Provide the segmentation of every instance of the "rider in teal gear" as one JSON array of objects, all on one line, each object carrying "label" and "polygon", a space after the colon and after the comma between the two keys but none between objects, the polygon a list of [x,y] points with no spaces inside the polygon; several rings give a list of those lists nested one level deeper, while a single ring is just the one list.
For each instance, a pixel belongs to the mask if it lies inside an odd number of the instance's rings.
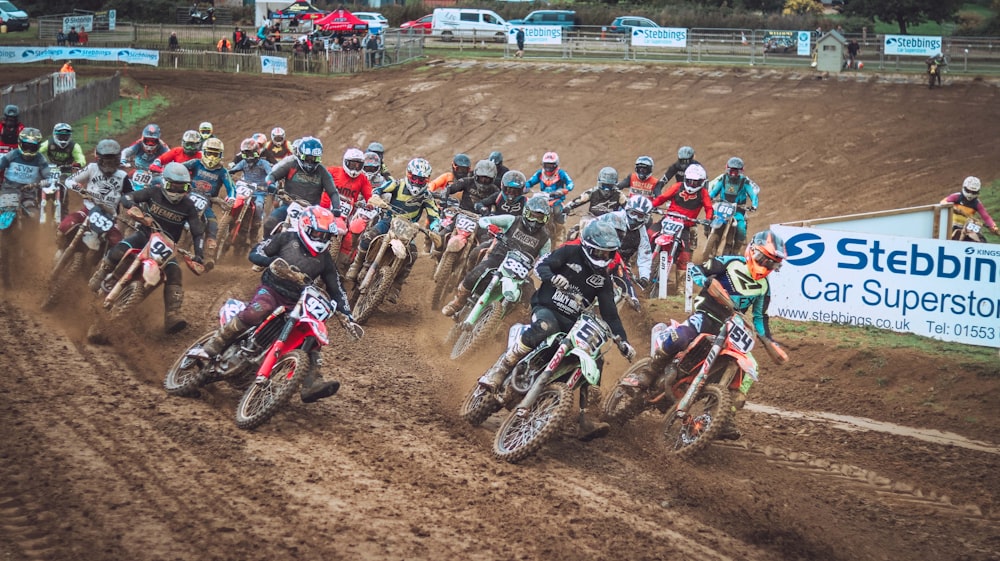
[{"label": "rider in teal gear", "polygon": [[[736,203],[740,207],[745,207],[750,212],[756,211],[758,207],[758,198],[759,186],[743,173],[744,163],[742,159],[734,156],[727,161],[727,171],[714,179],[708,184],[710,198],[716,202],[723,200]],[[747,234],[747,225],[745,216],[743,211],[737,210],[734,216],[737,228],[735,239],[736,246],[741,246],[746,242]]]}]

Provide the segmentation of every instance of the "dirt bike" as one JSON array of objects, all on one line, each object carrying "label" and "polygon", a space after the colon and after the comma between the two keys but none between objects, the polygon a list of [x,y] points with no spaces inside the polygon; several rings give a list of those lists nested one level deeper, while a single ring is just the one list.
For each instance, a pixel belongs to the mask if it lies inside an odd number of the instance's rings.
[{"label": "dirt bike", "polygon": [[[551,335],[523,358],[511,371],[495,394],[478,383],[466,397],[459,412],[462,418],[474,425],[480,424],[502,407],[513,409],[497,430],[493,445],[493,457],[512,463],[523,460],[537,451],[567,424],[573,413],[573,392],[580,387],[580,408],[586,409],[588,397],[588,386],[599,387],[601,376],[602,358],[609,343],[619,341],[605,321],[598,316],[596,299],[584,308],[579,293],[562,293],[574,299],[583,310],[574,325],[566,332]],[[527,325],[517,324],[509,331],[508,350],[515,346]]]},{"label": "dirt bike", "polygon": [[[214,358],[204,359],[192,355],[215,334],[214,330],[202,335],[177,358],[168,371],[163,384],[168,394],[179,396],[196,396],[202,386],[223,380],[244,392],[236,409],[235,421],[239,428],[249,430],[263,425],[297,393],[307,369],[318,368],[309,355],[330,343],[325,321],[335,315],[355,340],[363,335],[362,328],[350,324],[346,316],[336,311],[327,293],[312,284],[306,284],[296,304],[290,308],[278,307],[258,326],[249,328]],[[223,326],[246,307],[246,302],[230,298],[219,311],[219,322]],[[276,275],[286,278],[296,276],[302,282],[305,278],[279,258],[271,266]]]},{"label": "dirt bike", "polygon": [[255,184],[237,181],[235,185],[236,189],[236,195],[234,203],[225,219],[225,228],[220,222],[217,253],[216,259],[221,261],[226,251],[231,249],[235,255],[247,255],[251,247],[257,242],[256,235],[261,225],[257,222],[257,211],[256,193],[259,187]]},{"label": "dirt bike", "polygon": [[25,249],[22,238],[25,234],[25,226],[26,222],[37,218],[38,210],[36,202],[38,183],[21,186],[4,182],[0,188],[0,278],[4,287],[10,287],[12,282],[11,273],[18,261],[28,257],[24,254]]},{"label": "dirt bike", "polygon": [[709,226],[709,231],[701,261],[706,261],[720,255],[732,255],[736,251],[735,242],[737,227],[735,217],[737,213],[744,213],[747,207],[723,200],[714,203],[714,214]]},{"label": "dirt bike", "polygon": [[[396,277],[402,269],[409,258],[409,246],[418,233],[422,232],[431,239],[432,244],[436,247],[442,246],[440,236],[426,228],[403,217],[392,216],[389,232],[377,236],[372,240],[353,290],[354,316],[358,323],[363,323],[373,315],[388,294]],[[381,197],[373,196],[370,202],[383,209],[384,213],[394,214],[388,204]]]},{"label": "dirt bike", "polygon": [[[718,335],[700,334],[660,372],[653,373],[652,383],[644,390],[639,387],[639,379],[649,367],[651,359],[645,358],[630,367],[619,379],[604,399],[601,412],[606,421],[621,424],[647,410],[657,410],[668,415],[664,429],[668,450],[682,457],[690,457],[706,447],[719,436],[726,424],[732,421],[736,409],[742,408],[751,385],[758,380],[758,363],[751,353],[756,338],[760,339],[769,355],[779,364],[787,360],[787,355],[774,342],[756,334],[752,322],[734,308],[729,295],[717,280],[713,280],[708,290],[709,295],[725,307],[728,314]],[[666,329],[675,329],[679,324],[672,320],[672,325],[656,324],[651,334],[653,354],[657,351],[658,336]]]},{"label": "dirt bike", "polygon": [[355,209],[348,222],[348,233],[342,243],[341,250],[347,257],[345,264],[348,266],[355,258],[360,241],[361,234],[374,222],[375,222],[380,214],[379,208],[372,204],[358,204]]},{"label": "dirt bike", "polygon": [[[650,287],[650,295],[655,291],[660,299],[666,298],[670,275],[677,257],[682,251],[688,251],[688,242],[685,237],[686,228],[685,223],[692,220],[691,218],[679,213],[668,211],[663,213],[664,217],[660,226],[660,231],[653,239],[653,263],[657,265]],[[704,226],[709,222],[703,219],[697,219],[693,221]]]},{"label": "dirt bike", "polygon": [[469,256],[477,245],[476,234],[478,227],[479,214],[454,207],[444,213],[441,230],[448,232],[444,238],[445,247],[432,277],[435,283],[431,299],[431,308],[438,311],[441,307],[443,298],[453,290],[464,277],[468,270]]},{"label": "dirt bike", "polygon": [[191,252],[178,247],[154,220],[137,207],[131,207],[126,214],[151,230],[147,243],[141,248],[130,248],[113,269],[113,277],[118,279],[116,283],[109,287],[101,286],[101,292],[104,296],[102,306],[110,312],[111,319],[116,319],[137,308],[142,301],[167,279],[162,267],[176,254],[180,254],[188,268],[196,275],[205,273],[205,266],[195,261]]},{"label": "dirt bike", "polygon": [[[55,168],[51,171],[48,185],[40,189],[39,196],[39,224],[49,223],[49,219],[57,227],[65,216],[63,212],[63,204],[66,200],[67,190],[63,180],[80,169],[70,166],[65,166],[61,168]],[[48,210],[51,202],[51,211]]]},{"label": "dirt bike", "polygon": [[138,191],[148,186],[152,181],[154,177],[154,173],[148,169],[141,169],[135,166],[129,173],[130,181],[134,190]]},{"label": "dirt bike", "polygon": [[476,282],[471,294],[463,308],[455,316],[462,319],[451,328],[446,341],[454,341],[450,356],[451,360],[455,360],[473,351],[494,334],[506,315],[522,301],[522,287],[525,282],[530,282],[529,276],[532,270],[534,259],[518,250],[508,249],[506,256],[496,269],[486,271]]},{"label": "dirt bike", "polygon": [[977,215],[967,216],[956,213],[951,233],[949,239],[955,241],[962,241],[978,243],[988,243],[985,234],[983,220]]},{"label": "dirt bike", "polygon": [[68,282],[86,268],[93,268],[108,249],[108,241],[107,236],[115,224],[117,209],[87,192],[73,189],[77,194],[90,203],[86,220],[70,228],[64,235],[70,241],[57,259],[50,275],[47,295],[42,309],[50,309],[57,304]]},{"label": "dirt bike", "polygon": [[214,24],[216,19],[215,14],[215,7],[210,7],[203,10],[199,9],[191,11],[189,15],[189,24],[194,24],[196,25],[205,24],[209,25]]}]

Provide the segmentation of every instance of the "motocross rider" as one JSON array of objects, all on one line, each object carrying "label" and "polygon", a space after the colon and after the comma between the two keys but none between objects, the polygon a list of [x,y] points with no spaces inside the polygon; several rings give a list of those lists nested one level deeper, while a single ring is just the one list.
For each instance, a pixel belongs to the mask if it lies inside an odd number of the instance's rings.
[{"label": "motocross rider", "polygon": [[19,136],[26,126],[19,121],[19,109],[17,105],[10,104],[5,106],[3,113],[3,119],[0,123],[0,155],[7,153],[19,147]]},{"label": "motocross rider", "polygon": [[[290,309],[297,302],[305,285],[321,277],[331,299],[331,304],[340,312],[347,316],[349,330],[357,339],[363,331],[353,321],[347,297],[341,285],[338,271],[327,249],[337,232],[335,218],[330,210],[317,206],[310,206],[303,213],[294,230],[288,230],[258,244],[251,252],[249,258],[253,264],[264,267],[261,281],[248,305],[224,325],[220,326],[212,337],[202,346],[191,351],[188,355],[204,359],[213,359],[249,328],[259,326],[279,305]],[[311,403],[335,394],[341,385],[337,380],[325,381],[320,371],[323,364],[320,350],[315,349],[309,352],[311,364],[303,379],[300,395],[302,402]]]},{"label": "motocross rider", "polygon": [[[320,164],[323,151],[322,141],[314,137],[303,137],[296,147],[294,157],[284,159],[274,166],[266,181],[268,192],[274,194],[277,190],[276,182],[284,180],[284,190],[288,195],[305,200],[309,205],[319,205],[324,191],[329,197],[332,211],[336,217],[340,215],[340,196],[330,172]],[[275,227],[287,218],[288,203],[284,203],[273,211],[264,224],[265,237],[272,235]]]},{"label": "motocross rider", "polygon": [[645,197],[651,201],[662,189],[664,182],[655,178],[653,174],[654,160],[648,156],[640,156],[636,159],[634,171],[620,181],[616,187],[620,190],[629,189],[629,195],[640,195]]},{"label": "motocross rider", "polygon": [[274,127],[270,132],[270,139],[264,147],[263,152],[265,159],[273,166],[286,157],[293,155],[293,150],[286,138],[285,130],[280,127]]},{"label": "motocross rider", "polygon": [[254,187],[255,209],[255,231],[251,233],[253,241],[260,239],[260,231],[263,220],[264,203],[266,195],[266,179],[272,170],[271,164],[260,157],[260,149],[258,144],[252,137],[242,140],[240,147],[240,160],[229,169],[231,176],[241,172],[241,180]]},{"label": "motocross rider", "polygon": [[[21,208],[32,218],[37,219],[39,195],[38,191],[43,181],[47,182],[47,189],[55,189],[55,183],[52,168],[46,157],[39,152],[42,139],[41,132],[35,128],[29,127],[23,129],[18,136],[18,148],[0,157],[0,175],[3,179],[0,185],[0,191],[5,192],[15,191],[20,193]],[[20,228],[8,229],[8,236],[18,236]]]},{"label": "motocross rider", "polygon": [[[340,254],[337,258],[344,257],[345,266],[351,252],[353,241],[351,233],[346,228],[346,220],[350,219],[351,215],[358,204],[365,205],[371,197],[373,190],[370,180],[364,171],[365,155],[357,148],[349,148],[344,154],[341,166],[331,166],[327,168],[331,175],[340,195],[342,217],[345,222],[345,226],[339,235],[345,236],[340,246]],[[324,193],[322,202],[320,206],[325,206],[329,199]]]},{"label": "motocross rider", "polygon": [[632,307],[638,309],[638,304],[632,281],[632,275],[625,272],[634,256],[639,275],[636,281],[644,291],[650,287],[650,279],[652,260],[652,249],[650,241],[644,227],[652,210],[652,205],[649,200],[640,195],[632,195],[624,209],[603,215],[597,220],[606,221],[614,227],[618,233],[621,243],[619,254],[621,258],[621,268],[617,267],[611,272],[623,278],[626,284]]},{"label": "motocross rider", "polygon": [[507,166],[503,165],[503,154],[499,151],[492,151],[487,158],[495,164],[497,169],[495,184],[498,190],[502,188],[502,186],[500,182],[503,176],[510,170]]},{"label": "motocross rider", "polygon": [[53,165],[58,166],[63,173],[67,173],[70,168],[82,169],[87,163],[81,145],[72,140],[72,127],[66,123],[57,123],[53,129],[52,137],[41,144],[40,151],[49,161]]},{"label": "motocross rider", "polygon": [[[742,312],[752,310],[754,328],[759,335],[773,341],[766,312],[770,301],[770,286],[767,277],[773,271],[779,270],[786,253],[784,241],[769,229],[755,234],[742,256],[721,256],[713,258],[702,265],[693,265],[693,283],[704,289],[716,278],[729,294],[736,309]],[[641,372],[638,378],[639,388],[648,388],[676,355],[688,347],[699,333],[718,334],[727,315],[723,307],[703,289],[695,300],[695,312],[675,328],[661,323],[653,328],[654,334],[649,367]],[[741,435],[734,424],[726,427],[720,438],[738,439]],[[737,400],[736,408],[741,408],[746,395],[741,393]]]},{"label": "motocross rider", "polygon": [[627,197],[618,187],[618,173],[613,167],[607,166],[599,170],[597,186],[590,188],[564,206],[562,211],[567,214],[574,209],[589,202],[588,215],[581,218],[579,226],[581,231],[591,219],[621,209],[627,201]]},{"label": "motocross rider", "polygon": [[[608,223],[594,220],[582,232],[580,245],[563,245],[538,262],[534,271],[543,283],[531,298],[532,310],[532,322],[516,341],[479,380],[480,384],[492,391],[499,387],[509,371],[538,344],[554,333],[568,330],[577,320],[581,312],[573,293],[581,294],[584,300],[583,305],[587,306],[597,297],[601,315],[619,340],[618,349],[630,361],[635,355],[635,349],[629,344],[614,301],[614,293],[608,267],[620,246],[618,235]],[[608,424],[594,422],[580,410],[578,439],[585,440],[606,435],[609,428]]]},{"label": "motocross rider", "polygon": [[199,124],[198,132],[201,138],[202,148],[204,150],[204,145],[206,141],[212,138],[217,138],[214,134],[214,127],[212,123],[206,121]]},{"label": "motocross rider", "polygon": [[1000,229],[990,215],[979,197],[981,189],[981,182],[979,178],[974,176],[969,176],[964,179],[961,190],[942,199],[941,204],[953,204],[952,210],[953,214],[953,231],[964,228],[966,220],[976,212],[984,223],[994,235],[1000,235]]},{"label": "motocross rider", "polygon": [[695,164],[702,165],[694,157],[695,153],[693,148],[689,146],[683,146],[679,148],[676,161],[670,165],[664,174],[662,180],[665,185],[671,185],[677,182],[683,181],[685,172],[688,166]]},{"label": "motocross rider", "polygon": [[444,191],[455,182],[464,178],[469,177],[472,165],[470,157],[463,153],[454,155],[451,170],[428,182],[427,188],[429,192],[436,194],[440,194],[439,196],[444,197]]},{"label": "motocross rider", "polygon": [[459,204],[460,209],[476,213],[478,204],[491,201],[499,193],[494,183],[497,171],[495,163],[487,159],[478,161],[475,166],[473,175],[455,180],[447,189],[447,194],[452,195],[456,193],[461,193]]},{"label": "motocross rider", "polygon": [[561,245],[565,238],[565,216],[562,212],[562,205],[569,191],[573,191],[574,183],[570,177],[559,165],[559,155],[555,152],[551,151],[543,154],[542,161],[542,168],[536,171],[526,183],[526,189],[530,190],[535,185],[539,185],[541,191],[549,196],[550,204],[553,208],[555,228],[554,241],[555,246]]},{"label": "motocross rider", "polygon": [[385,149],[383,145],[376,141],[370,143],[366,149],[367,152],[374,152],[379,156],[381,163],[381,174],[386,181],[390,181],[394,179],[389,172],[385,160]]},{"label": "motocross rider", "polygon": [[[121,154],[120,144],[112,139],[103,139],[97,143],[95,150],[96,163],[89,164],[65,181],[67,189],[83,190],[90,196],[99,200],[106,209],[110,210],[113,216],[117,213],[119,202],[122,196],[132,192],[133,188],[126,172],[119,169]],[[66,233],[77,224],[81,224],[88,219],[89,210],[95,206],[94,202],[85,199],[81,210],[67,215],[58,226],[56,259],[58,259],[70,241]],[[116,224],[106,233],[109,247],[116,245],[122,240],[122,234]]]},{"label": "motocross rider", "polygon": [[443,307],[442,312],[445,316],[453,316],[463,308],[477,281],[487,270],[495,269],[502,263],[509,249],[516,249],[536,260],[540,256],[549,254],[551,246],[550,236],[544,227],[550,215],[550,208],[545,197],[533,197],[525,206],[521,215],[517,216],[507,214],[483,217],[478,220],[479,228],[488,230],[499,239],[483,260],[469,271],[457,288],[454,298]]},{"label": "motocross rider", "polygon": [[138,170],[149,170],[154,161],[169,150],[169,146],[161,140],[161,128],[155,124],[148,124],[143,130],[140,139],[122,151],[121,165],[126,168],[134,166]]},{"label": "motocross rider", "polygon": [[483,216],[503,214],[508,214],[516,216],[521,214],[527,200],[524,194],[526,179],[522,172],[515,170],[510,170],[505,173],[499,182],[500,192],[497,196],[482,200],[475,205],[475,212]]},{"label": "motocross rider", "polygon": [[[356,257],[346,275],[347,280],[355,281],[364,262],[369,248],[375,237],[387,233],[394,215],[412,222],[418,222],[425,210],[430,221],[429,229],[434,230],[440,221],[439,209],[434,198],[427,190],[426,186],[432,172],[432,168],[428,161],[422,158],[414,158],[408,163],[405,180],[394,179],[375,190],[373,194],[387,200],[391,211],[383,214],[379,221],[371,226],[362,234]],[[408,247],[409,258],[395,278],[387,298],[390,303],[394,303],[398,300],[401,287],[412,269],[417,253],[415,243],[411,240]]]},{"label": "motocross rider", "polygon": [[148,169],[155,173],[161,173],[166,164],[173,162],[182,163],[195,159],[200,159],[202,156],[201,151],[201,138],[197,131],[189,130],[182,134],[181,146],[177,146],[170,149],[155,159]]},{"label": "motocross rider", "polygon": [[[699,164],[692,164],[684,171],[685,177],[683,183],[676,183],[668,188],[651,202],[654,208],[669,202],[666,212],[679,212],[690,219],[684,221],[685,229],[682,235],[686,237],[688,243],[683,245],[676,258],[675,277],[680,287],[680,279],[684,278],[693,251],[697,246],[697,234],[694,228],[695,222],[701,210],[704,210],[707,220],[711,220],[714,215],[714,209],[707,191],[704,187],[706,176],[704,168]],[[663,283],[669,279],[661,279]]]},{"label": "motocross rider", "polygon": [[[204,234],[205,226],[199,210],[187,195],[191,187],[191,176],[187,168],[176,162],[171,162],[164,167],[162,175],[147,188],[124,195],[121,199],[122,206],[127,209],[142,202],[147,216],[163,230],[164,234],[176,243],[180,239],[186,223],[194,241],[194,260],[199,263],[204,262]],[[130,248],[143,248],[147,243],[152,229],[142,225],[137,231],[109,250],[90,280],[90,288],[94,291],[110,289],[117,281],[112,272]],[[169,335],[187,328],[187,323],[180,313],[183,301],[182,273],[174,255],[164,266],[165,281],[164,286],[165,330]]]},{"label": "motocross rider", "polygon": [[377,188],[387,181],[381,172],[382,168],[382,161],[380,156],[376,152],[369,151],[364,154],[363,172],[368,178],[373,189]]},{"label": "motocross rider", "polygon": [[222,196],[227,201],[221,211],[224,216],[235,202],[235,188],[230,175],[223,165],[224,145],[220,139],[213,137],[209,137],[204,142],[201,159],[190,160],[182,164],[186,167],[191,175],[192,180],[191,184],[192,192],[197,192],[209,200],[208,207],[204,209],[203,216],[206,222],[206,235],[205,248],[207,255],[205,262],[206,267],[210,269],[214,267],[219,226],[217,217],[211,199]]},{"label": "motocross rider", "polygon": [[753,212],[757,211],[759,186],[743,173],[744,163],[742,159],[734,156],[727,161],[727,171],[711,181],[708,187],[709,196],[714,201],[724,200],[735,203],[738,207],[733,219],[737,228],[734,241],[736,247],[740,247],[746,242],[747,234],[747,222],[743,211],[738,208],[750,204],[746,211]]}]

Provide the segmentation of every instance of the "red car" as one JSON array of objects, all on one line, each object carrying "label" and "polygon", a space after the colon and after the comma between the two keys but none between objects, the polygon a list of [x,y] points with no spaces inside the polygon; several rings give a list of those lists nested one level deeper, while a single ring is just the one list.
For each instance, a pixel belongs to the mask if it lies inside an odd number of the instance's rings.
[{"label": "red car", "polygon": [[433,15],[427,15],[415,20],[406,22],[400,25],[400,28],[404,30],[413,29],[415,33],[419,33],[430,34],[431,32]]}]

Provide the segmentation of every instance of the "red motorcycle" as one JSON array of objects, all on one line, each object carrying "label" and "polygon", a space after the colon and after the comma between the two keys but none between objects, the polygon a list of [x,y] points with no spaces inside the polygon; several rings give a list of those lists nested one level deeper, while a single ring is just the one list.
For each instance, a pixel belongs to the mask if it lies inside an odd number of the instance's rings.
[{"label": "red motorcycle", "polygon": [[[663,213],[664,217],[660,225],[660,231],[652,236],[653,250],[653,262],[656,267],[653,273],[651,292],[656,289],[658,298],[666,298],[668,285],[672,271],[678,255],[684,251],[689,251],[687,237],[685,236],[687,228],[686,224],[691,218],[679,213],[668,211]],[[710,224],[707,220],[699,219],[693,221],[703,225]]]},{"label": "red motorcycle", "polygon": [[261,225],[257,217],[257,206],[256,193],[260,189],[256,184],[237,181],[235,185],[236,191],[235,201],[226,217],[220,221],[218,239],[217,260],[221,261],[227,250],[232,249],[234,255],[248,255],[251,246],[257,242]]}]

